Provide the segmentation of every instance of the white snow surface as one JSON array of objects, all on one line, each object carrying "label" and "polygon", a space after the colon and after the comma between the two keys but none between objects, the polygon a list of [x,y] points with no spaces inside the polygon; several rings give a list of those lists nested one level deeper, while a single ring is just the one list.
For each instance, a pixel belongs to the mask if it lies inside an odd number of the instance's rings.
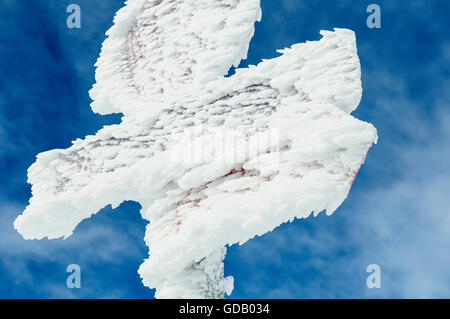
[{"label": "white snow surface", "polygon": [[260,0],[129,0],[116,16],[96,65],[96,83],[91,92],[93,111],[103,114],[123,112],[122,124],[106,126],[92,136],[76,140],[70,148],[53,150],[39,154],[36,161],[28,170],[29,181],[32,185],[32,197],[23,214],[16,219],[14,226],[25,239],[69,237],[79,223],[109,204],[115,207],[128,200],[140,202],[142,217],[150,222],[146,230],[145,241],[149,248],[149,256],[139,269],[144,285],[156,289],[157,298],[222,298],[233,290],[233,277],[224,277],[223,261],[227,244],[244,243],[255,236],[261,236],[283,223],[324,211],[331,215],[345,199],[371,145],[377,141],[377,132],[373,126],[350,115],[360,102],[362,92],[360,68],[354,32],[344,29],[321,32],[322,40],[295,45],[281,51],[281,56],[244,69],[238,69],[233,76],[225,78],[228,69],[246,57],[255,22],[261,18]]}]

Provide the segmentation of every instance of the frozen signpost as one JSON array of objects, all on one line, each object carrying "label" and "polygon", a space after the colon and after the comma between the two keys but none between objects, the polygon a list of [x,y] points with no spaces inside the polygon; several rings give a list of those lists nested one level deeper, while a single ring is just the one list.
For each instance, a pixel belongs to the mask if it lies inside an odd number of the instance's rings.
[{"label": "frozen signpost", "polygon": [[238,69],[232,77],[224,78],[230,68],[245,58],[254,30],[254,23],[262,17],[259,0],[130,0],[118,13],[103,45],[96,72],[96,83],[91,92],[93,110],[101,114],[124,113],[122,124],[105,127],[92,136],[76,140],[69,149],[40,153],[28,172],[33,195],[24,213],[15,220],[15,228],[27,239],[70,237],[78,224],[107,205],[115,207],[128,200],[140,202],[142,217],[150,221],[145,238],[150,254],[138,271],[145,285],[156,289],[158,298],[221,298],[233,290],[233,277],[224,278],[223,263],[227,245],[241,243],[270,231],[284,222],[325,211],[331,215],[346,197],[368,150],[378,137],[374,127],[351,116],[361,99],[360,69],[354,32],[343,29],[322,32],[321,41],[295,45],[280,52],[281,56],[244,69]]}]

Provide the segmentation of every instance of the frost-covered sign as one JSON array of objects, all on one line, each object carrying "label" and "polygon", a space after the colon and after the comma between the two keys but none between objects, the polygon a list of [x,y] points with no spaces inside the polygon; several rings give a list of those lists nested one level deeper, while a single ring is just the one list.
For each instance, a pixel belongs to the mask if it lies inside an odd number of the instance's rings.
[{"label": "frost-covered sign", "polygon": [[138,201],[142,207],[142,217],[150,221],[145,238],[150,254],[138,270],[145,285],[156,289],[156,297],[217,298],[231,293],[234,284],[231,277],[224,278],[223,263],[227,245],[241,243],[270,231],[284,222],[324,211],[331,215],[345,198],[368,150],[378,137],[374,127],[351,116],[361,99],[360,69],[354,33],[349,30],[322,31],[321,41],[295,45],[281,51],[281,56],[244,69],[239,69],[229,78],[224,77],[230,67],[245,59],[254,30],[254,23],[262,17],[259,0],[130,0],[118,13],[103,45],[96,71],[96,83],[90,93],[93,100],[92,109],[101,114],[124,113],[122,124],[105,127],[92,136],[76,140],[69,149],[48,151],[38,155],[28,174],[33,196],[25,211],[15,222],[15,227],[26,239],[57,238],[70,236],[78,224],[107,205],[116,207],[126,200]]}]

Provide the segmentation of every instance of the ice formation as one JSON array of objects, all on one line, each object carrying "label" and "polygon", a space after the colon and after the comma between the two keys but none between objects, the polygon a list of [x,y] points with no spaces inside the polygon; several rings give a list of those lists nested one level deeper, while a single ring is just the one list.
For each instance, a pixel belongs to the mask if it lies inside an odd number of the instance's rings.
[{"label": "ice formation", "polygon": [[359,104],[362,92],[355,36],[351,30],[322,31],[322,40],[295,45],[281,51],[281,56],[244,69],[238,69],[232,77],[224,77],[230,67],[245,59],[256,21],[262,18],[259,0],[129,0],[116,16],[96,65],[96,83],[91,91],[92,109],[101,114],[124,113],[122,124],[103,127],[96,135],[74,141],[70,148],[53,150],[39,154],[27,173],[32,187],[32,197],[23,214],[16,219],[15,228],[27,239],[69,237],[78,224],[107,205],[116,207],[128,199],[141,203],[141,216],[150,222],[146,230],[145,241],[149,248],[149,256],[139,269],[144,285],[156,289],[156,298],[222,298],[233,290],[233,277],[224,278],[223,261],[227,245],[241,243],[270,231],[285,222],[324,211],[331,215],[345,198],[369,148],[377,139],[376,128],[349,115]]}]

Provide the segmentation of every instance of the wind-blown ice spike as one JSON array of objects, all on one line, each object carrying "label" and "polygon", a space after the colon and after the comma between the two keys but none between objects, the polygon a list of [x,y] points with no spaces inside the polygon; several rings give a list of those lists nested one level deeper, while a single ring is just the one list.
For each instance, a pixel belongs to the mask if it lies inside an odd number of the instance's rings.
[{"label": "wind-blown ice spike", "polygon": [[[121,124],[104,127],[96,135],[76,140],[69,149],[40,153],[28,173],[33,195],[24,213],[15,220],[15,228],[27,239],[69,237],[79,223],[110,203],[114,208],[127,199],[137,201],[142,205],[142,217],[152,222],[147,227],[145,240],[150,250],[149,258],[141,265],[139,272],[146,286],[154,287],[158,298],[219,298],[232,291],[232,277],[224,278],[223,265],[227,245],[241,243],[270,231],[285,222],[325,210],[331,215],[346,197],[369,148],[378,139],[375,127],[350,116],[361,100],[360,68],[354,33],[348,30],[323,31],[321,41],[298,44],[281,51],[282,55],[247,69],[238,69],[232,77],[224,78],[229,68],[245,58],[254,27],[261,14],[258,0],[174,0],[129,0],[126,7],[119,11],[105,41],[97,64],[96,83],[91,93],[93,110],[102,114],[121,112],[125,114]],[[179,158],[185,146],[191,143],[202,142],[202,161]],[[227,149],[236,156],[221,158],[223,148],[220,137],[230,131],[241,139]],[[243,149],[251,149],[259,135],[277,131],[276,138],[255,152],[238,152]],[[200,131],[191,135],[187,133],[199,127]]]}]

